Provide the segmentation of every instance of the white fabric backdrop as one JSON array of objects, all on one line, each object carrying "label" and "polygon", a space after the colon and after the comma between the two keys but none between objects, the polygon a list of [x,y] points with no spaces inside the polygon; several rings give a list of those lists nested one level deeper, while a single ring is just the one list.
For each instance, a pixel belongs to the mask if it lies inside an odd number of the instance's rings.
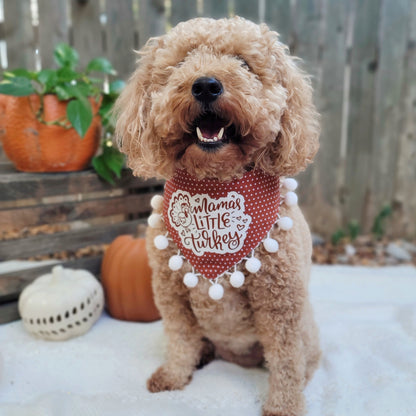
[{"label": "white fabric backdrop", "polygon": [[[195,373],[192,383],[182,391],[149,394],[145,387],[146,378],[163,362],[165,347],[161,323],[141,324],[117,321],[103,315],[94,327],[84,336],[63,342],[49,342],[36,339],[25,332],[20,322],[0,326],[0,416],[214,416],[218,415],[237,416],[260,415],[267,386],[267,371],[260,369],[245,369],[226,362],[216,361]],[[323,358],[319,369],[305,391],[309,416],[412,416],[416,414],[416,269],[411,267],[371,268],[331,266],[313,266],[311,283],[311,295],[321,333]]]}]

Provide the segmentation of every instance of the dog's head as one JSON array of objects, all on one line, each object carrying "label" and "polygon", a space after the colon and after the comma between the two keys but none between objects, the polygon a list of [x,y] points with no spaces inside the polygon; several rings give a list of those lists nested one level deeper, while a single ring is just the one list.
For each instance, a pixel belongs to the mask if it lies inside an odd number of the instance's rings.
[{"label": "dog's head", "polygon": [[292,175],[305,168],[317,151],[319,130],[318,117],[312,102],[312,90],[308,76],[300,70],[284,45],[279,42],[276,33],[261,25],[237,17],[232,19],[217,20],[200,18],[181,23],[164,36],[151,39],[142,50],[139,65],[116,104],[118,119],[116,131],[121,149],[128,155],[128,163],[136,175],[147,177],[157,176],[167,178],[177,169],[184,169],[198,178],[209,177],[224,180],[240,176],[248,169],[257,168],[271,175]]}]

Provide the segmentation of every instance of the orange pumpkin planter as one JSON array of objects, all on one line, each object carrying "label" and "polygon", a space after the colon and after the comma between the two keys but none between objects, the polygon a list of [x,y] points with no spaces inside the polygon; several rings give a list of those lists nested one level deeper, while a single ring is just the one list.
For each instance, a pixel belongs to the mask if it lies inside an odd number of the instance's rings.
[{"label": "orange pumpkin planter", "polygon": [[116,238],[107,249],[104,255],[101,270],[101,281],[105,292],[107,309],[112,317],[123,320],[131,321],[148,322],[160,319],[160,315],[154,303],[151,282],[151,269],[148,263],[148,259],[145,244],[145,239],[141,238],[137,239],[129,235],[123,235]]},{"label": "orange pumpkin planter", "polygon": [[0,94],[0,143],[1,143],[5,135],[5,131],[6,115],[6,109],[9,96],[4,94]]},{"label": "orange pumpkin planter", "polygon": [[[95,116],[84,138],[80,137],[74,128],[67,129],[60,126],[44,124],[37,120],[35,115],[40,109],[40,100],[38,95],[34,94],[26,97],[8,97],[7,106],[6,130],[7,134],[3,137],[3,147],[6,154],[18,170],[29,172],[53,172],[82,170],[88,166],[100,143],[101,124],[99,116]],[[67,102],[61,101],[54,95],[44,95],[43,119],[48,122],[66,118],[66,108]],[[93,113],[96,114],[100,104],[91,98]]]}]

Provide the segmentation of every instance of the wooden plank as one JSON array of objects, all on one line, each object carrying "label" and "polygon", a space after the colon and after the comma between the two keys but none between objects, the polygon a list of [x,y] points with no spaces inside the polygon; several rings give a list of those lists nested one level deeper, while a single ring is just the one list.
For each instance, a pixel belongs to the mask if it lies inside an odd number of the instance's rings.
[{"label": "wooden plank", "polygon": [[[298,0],[295,5],[292,11],[293,17],[293,38],[291,42],[291,54],[300,57],[303,61],[297,64],[311,76],[314,93],[313,98],[319,112],[320,109],[319,93],[321,85],[321,74],[323,33],[326,11],[326,4],[321,0]],[[312,165],[304,172],[299,175],[298,178],[300,184],[299,191],[299,200],[301,205],[307,207],[309,211],[312,210],[315,216],[317,208],[321,203],[322,199],[319,178],[319,173],[316,165]],[[306,212],[308,219],[313,217]]]},{"label": "wooden plank", "polygon": [[415,191],[416,175],[416,86],[416,0],[410,0],[408,15],[409,17],[407,28],[407,45],[405,55],[403,61],[403,78],[401,100],[399,107],[401,117],[399,118],[398,133],[398,155],[396,165],[390,174],[394,175],[393,204],[393,215],[390,233],[394,236],[402,238],[404,237],[415,238],[416,234],[416,223],[415,219],[416,205],[416,195]]},{"label": "wooden plank", "polygon": [[8,68],[23,68],[35,70],[35,41],[31,18],[30,0],[13,1],[7,0],[3,2],[4,12],[4,35],[7,40],[7,50]]},{"label": "wooden plank", "polygon": [[0,304],[0,324],[3,324],[15,321],[21,318],[18,312],[18,306],[17,302],[8,302],[10,303]]},{"label": "wooden plank", "polygon": [[166,30],[166,24],[165,5],[163,0],[140,0],[139,7],[139,26],[138,47],[141,48],[147,41],[151,37],[158,36],[164,34]]},{"label": "wooden plank", "polygon": [[100,273],[101,267],[102,256],[95,256],[91,257],[82,258],[46,265],[40,265],[32,268],[20,270],[3,274],[0,274],[0,304],[12,301],[17,300],[22,290],[35,279],[40,276],[51,272],[52,268],[59,264],[66,268],[88,270],[94,275],[98,277]]},{"label": "wooden plank", "polygon": [[104,49],[103,32],[100,20],[100,1],[82,1],[72,0],[71,3],[72,27],[72,33],[73,45],[80,55],[80,68],[84,68],[91,59],[105,55]]},{"label": "wooden plank", "polygon": [[271,29],[276,30],[279,34],[279,40],[283,43],[289,45],[291,41],[292,33],[292,21],[291,4],[291,0],[266,0],[265,11],[265,22]]},{"label": "wooden plank", "polygon": [[171,10],[170,17],[169,21],[172,27],[181,22],[198,16],[197,5],[197,0],[171,0]]},{"label": "wooden plank", "polygon": [[344,162],[341,158],[341,132],[343,124],[344,90],[344,77],[346,76],[348,24],[352,12],[351,3],[340,0],[334,0],[327,3],[327,9],[325,15],[322,49],[321,74],[322,81],[319,90],[315,91],[320,107],[322,131],[320,138],[320,148],[313,166],[315,171],[313,190],[308,197],[302,199],[308,201],[304,208],[307,218],[313,221],[313,227],[314,231],[327,235],[332,233],[342,225],[341,207],[343,183],[338,183],[336,174],[340,166]]},{"label": "wooden plank", "polygon": [[123,234],[134,233],[138,226],[146,222],[145,219],[131,221],[114,224],[90,227],[86,229],[76,230],[46,235],[40,235],[23,239],[16,240],[0,241],[0,261],[19,259],[24,259],[33,256],[54,253],[62,251],[75,251],[81,248],[93,245],[105,244],[110,242],[118,235]]},{"label": "wooden plank", "polygon": [[343,209],[344,221],[357,220],[367,231],[369,226],[368,219],[368,196],[370,192],[370,186],[369,179],[372,166],[372,140],[374,125],[374,117],[375,83],[378,64],[378,53],[379,49],[378,36],[381,2],[380,0],[375,0],[370,2],[357,2],[354,25],[353,44],[351,55],[351,85],[350,94],[347,153],[345,196],[346,200]]},{"label": "wooden plank", "polygon": [[234,14],[245,18],[251,20],[255,22],[259,22],[260,17],[259,12],[259,2],[253,0],[249,1],[245,0],[235,0],[234,5]]},{"label": "wooden plank", "polygon": [[203,15],[207,17],[211,17],[217,19],[230,16],[229,15],[229,1],[227,0],[204,0],[203,3]]},{"label": "wooden plank", "polygon": [[112,197],[101,199],[95,199],[81,202],[75,201],[27,207],[9,209],[0,211],[0,230],[15,229],[19,229],[24,227],[48,224],[63,223],[87,219],[95,217],[105,217],[119,214],[124,215],[133,214],[137,215],[149,213],[150,209],[150,200],[156,193],[134,194],[117,197]]},{"label": "wooden plank", "polygon": [[134,46],[134,18],[131,0],[120,0],[116,1],[106,0],[106,16],[107,16],[105,28],[106,38],[106,57],[110,60],[117,71],[119,78],[125,79],[134,71],[136,58],[133,52]]},{"label": "wooden plank", "polygon": [[[10,201],[31,198],[41,198],[49,196],[79,194],[84,194],[92,192],[109,191],[116,188],[112,185],[99,179],[96,173],[90,169],[85,171],[64,173],[46,173],[37,174],[18,172],[4,173],[0,172],[0,208],[1,206],[1,201]],[[121,179],[116,182],[117,188],[130,189],[143,189],[162,185],[164,181],[153,179],[147,181],[132,176],[131,171],[127,170],[123,171]]]},{"label": "wooden plank", "polygon": [[56,0],[51,4],[50,0],[38,0],[39,18],[39,42],[42,68],[47,68],[56,67],[53,57],[53,51],[57,44],[62,42],[69,43],[68,3],[66,0]]},{"label": "wooden plank", "polygon": [[409,15],[410,0],[391,0],[382,2],[379,35],[379,55],[377,76],[375,86],[374,125],[372,139],[372,167],[370,173],[370,197],[371,203],[367,212],[369,226],[384,205],[393,199],[395,177],[392,173],[396,170],[400,130],[402,120],[401,105],[404,79],[403,68],[407,44]]}]

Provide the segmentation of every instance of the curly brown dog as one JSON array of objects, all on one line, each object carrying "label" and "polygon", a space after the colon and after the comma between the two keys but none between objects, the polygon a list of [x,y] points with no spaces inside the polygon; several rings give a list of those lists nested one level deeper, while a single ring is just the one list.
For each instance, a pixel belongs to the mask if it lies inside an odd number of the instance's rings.
[{"label": "curly brown dog", "polygon": [[[150,40],[142,50],[139,65],[117,103],[117,135],[121,149],[128,155],[128,163],[136,175],[172,180],[178,172],[184,172],[200,184],[206,180],[220,184],[237,181],[254,171],[272,180],[301,172],[311,162],[318,148],[319,125],[318,116],[313,104],[309,77],[300,70],[284,45],[278,41],[278,34],[261,25],[237,17],[219,20],[201,18],[182,23],[163,36]],[[231,270],[244,272],[244,284],[230,284],[227,272],[215,280],[220,290],[215,299],[206,295],[213,284],[212,279],[204,278],[187,260],[182,267],[181,249],[167,235],[167,216],[161,216],[167,205],[155,201],[153,205],[157,215],[148,230],[147,245],[152,269],[155,300],[162,316],[168,341],[168,360],[148,379],[148,389],[152,392],[181,389],[190,382],[194,370],[216,356],[243,365],[266,365],[270,372],[268,397],[263,407],[263,415],[302,415],[305,411],[303,389],[318,364],[320,353],[317,329],[308,297],[308,284],[311,262],[311,233],[297,205],[281,204],[277,219],[288,215],[293,221],[293,227],[284,231],[277,224],[271,228],[268,237],[278,242],[279,250],[266,250],[263,245],[256,246],[254,253],[261,263],[260,270],[247,271],[242,260]],[[179,197],[188,203],[193,196],[188,192],[182,192]],[[155,248],[155,238],[159,236],[167,246]],[[192,280],[184,284],[184,273]],[[170,263],[173,256],[178,263]],[[224,219],[227,226],[231,220]]]}]

